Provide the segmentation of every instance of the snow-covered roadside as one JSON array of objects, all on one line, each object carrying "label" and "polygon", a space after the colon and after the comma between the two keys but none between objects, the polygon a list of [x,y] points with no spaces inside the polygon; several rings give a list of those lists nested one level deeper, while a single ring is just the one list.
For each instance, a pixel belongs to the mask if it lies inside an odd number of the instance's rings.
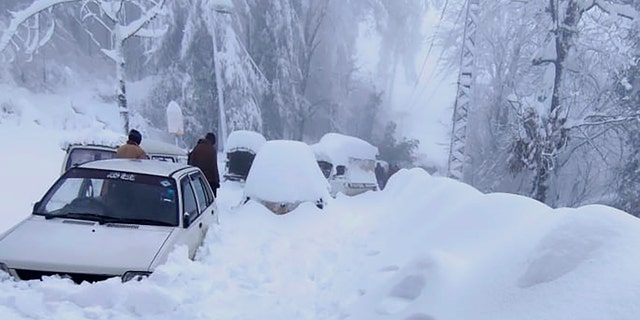
[{"label": "snow-covered roadside", "polygon": [[[244,185],[234,182],[223,182],[217,202],[221,222],[211,229],[195,261],[188,260],[182,248],[178,248],[170,260],[145,281],[124,283],[113,279],[98,283],[76,285],[67,280],[52,277],[42,281],[15,282],[2,275],[0,281],[0,319],[161,319],[307,319],[402,320],[491,319],[611,319],[634,320],[640,318],[640,256],[640,225],[637,219],[615,209],[603,206],[553,210],[531,199],[507,194],[484,195],[467,185],[445,178],[432,177],[420,168],[396,172],[383,192],[370,192],[354,197],[339,195],[323,211],[307,203],[285,216],[276,216],[254,202],[240,206]],[[88,106],[86,114],[72,114],[51,110],[41,113],[30,105],[44,103],[19,93],[16,97],[0,96],[0,101],[18,101],[20,113],[0,118],[0,179],[1,233],[29,214],[32,204],[39,199],[60,173],[63,155],[60,144],[72,135],[85,135],[101,128],[98,110]],[[225,159],[220,155],[220,168]]]},{"label": "snow-covered roadside", "polygon": [[61,168],[64,154],[60,146],[61,135],[59,131],[50,130],[34,123],[14,124],[0,124],[0,150],[2,150],[2,156],[0,160],[0,179],[2,183],[0,195],[0,208],[2,212],[2,218],[0,218],[0,234],[30,214],[33,204],[38,201],[59,175]]},{"label": "snow-covered roadside", "polygon": [[242,189],[238,183],[223,183],[219,200],[220,224],[212,229],[196,261],[191,261],[179,250],[147,280],[122,284],[117,278],[95,284],[75,285],[66,280],[54,279],[18,283],[8,280],[0,282],[0,316],[4,319],[405,319],[607,319],[614,315],[616,319],[637,319],[640,311],[634,302],[640,297],[639,251],[640,227],[636,218],[604,206],[593,206],[576,209],[553,210],[530,199],[506,194],[484,195],[467,186],[448,179],[432,177],[422,170],[402,170],[391,179],[387,189],[352,198],[340,196],[323,211],[307,204],[284,216],[276,216],[254,202],[236,208]]}]

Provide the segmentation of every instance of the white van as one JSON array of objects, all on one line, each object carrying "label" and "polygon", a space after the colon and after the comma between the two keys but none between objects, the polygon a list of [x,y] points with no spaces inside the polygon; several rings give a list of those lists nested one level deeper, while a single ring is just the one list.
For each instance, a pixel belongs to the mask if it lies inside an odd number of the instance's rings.
[{"label": "white van", "polygon": [[30,216],[0,236],[0,270],[8,273],[16,279],[25,280],[39,279],[44,276],[57,275],[71,278],[75,283],[100,281],[112,277],[121,277],[125,281],[148,275],[159,265],[165,262],[170,252],[178,245],[185,245],[188,249],[190,259],[194,257],[212,223],[217,220],[214,195],[202,172],[195,166],[150,160],[112,159],[90,162],[70,168],[57,180],[40,201],[36,203]]},{"label": "white van", "polygon": [[367,191],[374,191],[379,189],[375,173],[376,160],[378,153],[378,148],[365,141],[355,137],[334,133],[328,133],[323,136],[319,142],[311,146],[315,154],[318,165],[329,182],[331,186],[331,195],[335,197],[339,193],[351,196],[363,193]]},{"label": "white van", "polygon": [[[62,146],[66,154],[63,163],[61,173],[65,172],[74,165],[82,164],[91,161],[109,159],[115,158],[115,154],[118,147],[124,143],[124,137],[118,141],[113,141],[89,142],[83,141],[68,143]],[[148,139],[143,139],[141,146],[152,160],[165,161],[169,162],[186,164],[188,159],[187,151],[172,144],[160,141]]]}]

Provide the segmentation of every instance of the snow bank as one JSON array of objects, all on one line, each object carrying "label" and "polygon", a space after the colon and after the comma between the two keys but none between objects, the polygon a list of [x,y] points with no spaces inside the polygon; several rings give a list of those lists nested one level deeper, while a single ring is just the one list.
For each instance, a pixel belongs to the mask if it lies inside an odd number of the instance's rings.
[{"label": "snow bank", "polygon": [[607,319],[614,315],[618,319],[633,319],[640,316],[640,308],[632,306],[639,295],[640,274],[636,271],[639,265],[637,254],[640,244],[640,225],[637,219],[623,212],[604,206],[589,206],[576,209],[552,209],[532,199],[508,194],[482,194],[470,187],[445,178],[433,178],[421,170],[402,170],[391,178],[386,190],[375,195],[378,205],[376,210],[367,213],[371,219],[385,219],[371,231],[375,236],[367,242],[367,251],[373,253],[363,264],[362,274],[367,274],[362,298],[347,312],[352,319]]},{"label": "snow bank", "polygon": [[[638,266],[640,228],[637,219],[609,207],[599,206],[554,210],[528,198],[504,194],[484,195],[466,185],[444,178],[432,178],[424,170],[402,170],[392,177],[385,191],[364,194],[359,197],[340,197],[320,214],[312,205],[300,207],[295,215],[275,216],[262,206],[252,202],[237,208],[224,207],[220,224],[213,227],[195,261],[189,261],[181,247],[147,280],[122,284],[117,278],[94,284],[73,285],[70,281],[56,278],[26,282],[0,281],[0,315],[8,319],[183,319],[204,318],[237,319],[420,319],[612,319],[637,319],[640,311],[635,303],[640,296]],[[238,198],[242,190],[224,184],[220,197]]]},{"label": "snow bank", "polygon": [[[5,123],[0,126],[0,150],[4,151],[0,161],[0,181],[4,184],[0,188],[0,204],[1,208],[0,219],[0,234],[31,214],[33,204],[41,198],[51,185],[59,176],[62,165],[64,154],[59,148],[59,143],[62,138],[59,132],[50,130],[33,123],[9,124]],[[4,317],[0,319],[11,319]]]},{"label": "snow bank", "polygon": [[[384,191],[366,193],[354,198],[340,195],[321,212],[311,204],[303,204],[292,214],[277,216],[253,201],[238,207],[244,191],[241,184],[226,181],[219,190],[218,207],[221,224],[212,226],[194,262],[188,259],[185,248],[177,248],[166,263],[146,280],[122,284],[118,278],[92,284],[75,285],[71,281],[54,277],[39,281],[15,282],[0,272],[0,319],[120,319],[124,320],[145,319],[288,319],[311,320],[323,319],[420,320],[472,319],[477,320],[510,319],[526,320],[603,319],[634,320],[640,318],[640,272],[640,225],[637,218],[607,206],[588,206],[575,209],[552,209],[532,199],[508,194],[482,194],[470,186],[445,178],[432,177],[421,169],[400,170],[391,177]],[[63,134],[31,123],[12,124],[2,123],[0,127],[0,148],[6,152],[0,160],[0,178],[4,183],[0,198],[3,207],[0,228],[6,229],[30,212],[31,203],[38,200],[58,175],[63,154],[57,144]],[[302,175],[311,172],[285,168],[305,162],[317,168],[310,149],[299,142],[272,141],[266,144],[257,156],[265,156],[264,174],[256,174],[257,190],[284,190],[295,195],[312,183],[307,179],[293,186],[273,180],[272,173]],[[282,151],[271,153],[269,145],[278,145]]]}]

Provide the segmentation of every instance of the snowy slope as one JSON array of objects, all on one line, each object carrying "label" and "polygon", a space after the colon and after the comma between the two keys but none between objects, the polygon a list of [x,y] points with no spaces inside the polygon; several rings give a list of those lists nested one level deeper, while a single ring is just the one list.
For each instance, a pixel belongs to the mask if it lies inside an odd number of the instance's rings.
[{"label": "snowy slope", "polygon": [[[640,277],[640,225],[636,218],[609,207],[601,206],[553,210],[531,199],[507,194],[483,194],[468,186],[446,178],[433,177],[420,169],[402,170],[392,177],[384,191],[367,193],[354,197],[339,195],[324,211],[306,203],[285,216],[275,216],[254,201],[240,207],[243,184],[226,181],[219,191],[220,224],[212,228],[195,261],[188,260],[184,249],[178,249],[169,261],[143,282],[122,283],[117,278],[94,284],[75,285],[68,280],[51,277],[41,281],[16,282],[0,274],[0,319],[124,319],[299,319],[415,320],[500,319],[640,319]],[[0,119],[0,179],[1,233],[29,214],[32,203],[38,200],[59,174],[63,154],[59,144],[75,132],[91,132],[92,124],[85,116],[35,110],[31,97],[17,95],[22,112],[12,117]],[[95,118],[99,112],[88,107],[86,116]]]}]

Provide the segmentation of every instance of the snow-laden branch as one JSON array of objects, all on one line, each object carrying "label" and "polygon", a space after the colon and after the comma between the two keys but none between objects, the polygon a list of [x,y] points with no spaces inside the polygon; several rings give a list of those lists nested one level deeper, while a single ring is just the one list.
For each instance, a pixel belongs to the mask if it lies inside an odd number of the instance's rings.
[{"label": "snow-laden branch", "polygon": [[587,11],[594,7],[597,7],[607,13],[618,16],[633,20],[638,18],[639,16],[638,12],[630,5],[616,4],[606,0],[587,0],[589,1],[584,1],[583,6],[584,11]]},{"label": "snow-laden branch", "polygon": [[120,2],[119,7],[120,8],[115,8],[115,4],[114,2],[110,2],[100,1],[99,5],[102,11],[112,22],[116,22],[118,21],[118,17],[117,16],[122,7],[122,2]]},{"label": "snow-laden branch", "polygon": [[168,26],[166,25],[161,29],[145,29],[145,28],[138,30],[135,34],[136,37],[151,38],[159,38],[163,36],[168,30]]},{"label": "snow-laden branch", "polygon": [[29,19],[43,11],[56,5],[64,3],[71,2],[82,1],[80,0],[35,0],[30,6],[23,10],[18,12],[11,12],[12,18],[8,28],[5,30],[0,39],[0,52],[4,51],[11,40],[16,34],[19,27]]},{"label": "snow-laden branch", "polygon": [[[570,130],[586,127],[595,126],[610,125],[614,125],[636,121],[640,122],[640,114],[634,114],[632,115],[622,116],[618,116],[594,115],[586,117],[586,121],[581,123],[571,125],[571,126],[566,127]],[[594,120],[588,120],[592,118]]]},{"label": "snow-laden branch", "polygon": [[141,17],[125,26],[121,27],[119,31],[121,33],[119,38],[124,41],[139,33],[140,31],[140,36],[150,35],[150,34],[155,36],[161,31],[143,30],[143,27],[157,16],[162,13],[163,7],[166,0],[162,0],[155,3],[155,5],[143,14]]}]

